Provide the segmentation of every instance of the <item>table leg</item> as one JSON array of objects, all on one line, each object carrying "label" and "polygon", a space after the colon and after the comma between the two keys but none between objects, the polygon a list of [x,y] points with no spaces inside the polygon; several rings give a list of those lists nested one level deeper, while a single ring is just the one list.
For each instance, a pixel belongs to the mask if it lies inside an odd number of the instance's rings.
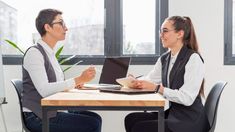
[{"label": "table leg", "polygon": [[47,116],[48,114],[48,110],[46,108],[42,107],[42,132],[49,132],[49,120]]},{"label": "table leg", "polygon": [[159,108],[158,115],[158,132],[164,132],[164,119],[165,121],[164,112],[164,107],[160,109]]}]

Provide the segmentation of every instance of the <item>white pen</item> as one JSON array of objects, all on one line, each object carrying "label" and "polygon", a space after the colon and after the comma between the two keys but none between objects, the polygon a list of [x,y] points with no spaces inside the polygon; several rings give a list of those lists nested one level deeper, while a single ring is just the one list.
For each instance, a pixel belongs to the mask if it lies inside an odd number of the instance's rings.
[{"label": "white pen", "polygon": [[75,65],[79,64],[83,62],[83,60],[82,60],[78,61],[78,62],[73,65]]}]

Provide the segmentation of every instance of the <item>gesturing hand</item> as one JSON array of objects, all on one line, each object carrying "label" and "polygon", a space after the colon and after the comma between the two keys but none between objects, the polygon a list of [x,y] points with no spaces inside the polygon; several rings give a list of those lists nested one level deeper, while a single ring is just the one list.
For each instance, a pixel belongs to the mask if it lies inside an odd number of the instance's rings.
[{"label": "gesturing hand", "polygon": [[76,85],[80,85],[90,81],[94,78],[96,74],[95,67],[91,66],[89,67],[83,71],[81,75],[79,77],[75,78]]}]

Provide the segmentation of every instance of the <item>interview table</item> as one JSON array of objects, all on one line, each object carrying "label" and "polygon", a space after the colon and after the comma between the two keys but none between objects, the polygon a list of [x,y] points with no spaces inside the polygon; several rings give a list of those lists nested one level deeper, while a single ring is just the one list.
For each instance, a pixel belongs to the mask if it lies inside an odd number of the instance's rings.
[{"label": "interview table", "polygon": [[165,100],[161,95],[157,94],[148,94],[130,95],[120,94],[106,93],[100,92],[97,90],[72,90],[70,91],[64,92],[60,92],[42,99],[41,101],[42,111],[42,122],[43,132],[49,132],[49,123],[48,114],[47,116],[48,111],[61,110],[97,110],[118,111],[158,111],[158,132],[164,132],[164,110]]}]

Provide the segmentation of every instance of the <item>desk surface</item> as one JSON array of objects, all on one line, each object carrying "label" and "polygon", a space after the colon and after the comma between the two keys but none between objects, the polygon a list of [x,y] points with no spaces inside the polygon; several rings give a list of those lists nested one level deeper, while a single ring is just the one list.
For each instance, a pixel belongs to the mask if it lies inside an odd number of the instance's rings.
[{"label": "desk surface", "polygon": [[67,92],[60,92],[50,96],[42,99],[41,101],[41,105],[44,106],[164,106],[165,104],[165,100],[161,95],[157,94],[148,94],[130,95],[120,94],[104,93],[100,92],[97,90],[71,90]]},{"label": "desk surface", "polygon": [[50,96],[42,99],[41,101],[42,109],[42,113],[43,115],[42,120],[43,132],[49,132],[49,122],[47,114],[49,110],[59,110],[66,109],[68,110],[74,108],[83,108],[87,110],[121,110],[148,110],[158,110],[158,126],[159,124],[158,131],[160,132],[164,132],[164,111],[165,99],[159,94],[153,93],[155,94],[150,94],[130,95],[120,94],[108,93],[104,93],[100,92],[97,90],[78,90],[74,89],[76,90],[71,90],[67,92],[60,92]]}]

